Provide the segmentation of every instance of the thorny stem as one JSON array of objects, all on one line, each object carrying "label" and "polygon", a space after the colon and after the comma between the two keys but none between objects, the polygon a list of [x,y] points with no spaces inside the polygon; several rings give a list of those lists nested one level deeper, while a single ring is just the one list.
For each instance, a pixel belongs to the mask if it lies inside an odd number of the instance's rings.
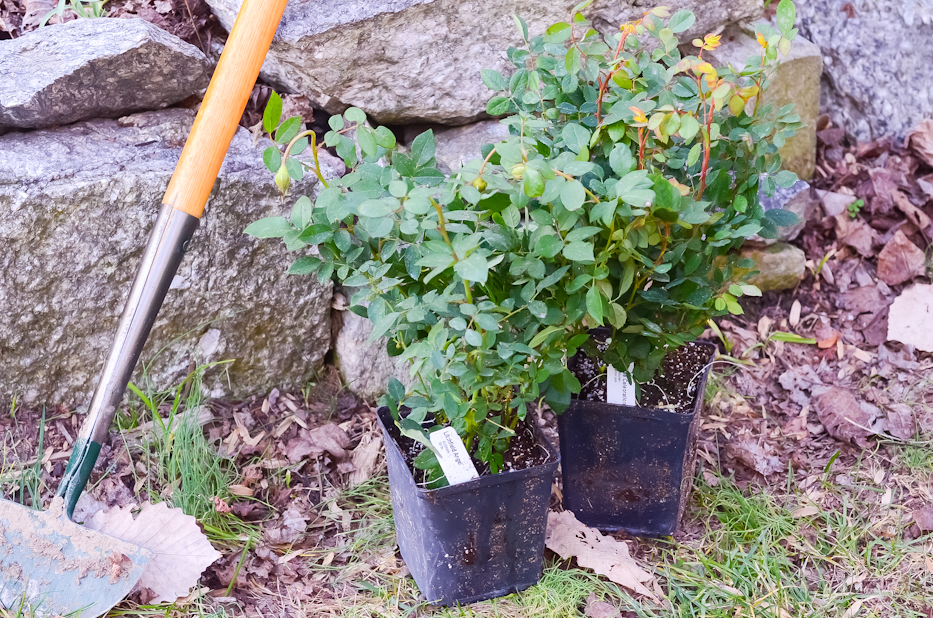
[{"label": "thorny stem", "polygon": [[492,156],[496,153],[496,149],[494,147],[483,161],[481,166],[477,174],[479,176],[481,176],[487,163],[490,161]]},{"label": "thorny stem", "polygon": [[[603,97],[608,87],[608,83],[613,76],[622,66],[616,66],[616,68],[611,70],[600,83],[600,87],[597,100],[597,108],[596,113],[597,125],[601,120],[601,106]],[[625,41],[632,30],[625,28],[623,32],[613,58],[613,63],[616,62],[624,46]],[[635,25],[641,22],[640,19]]]}]

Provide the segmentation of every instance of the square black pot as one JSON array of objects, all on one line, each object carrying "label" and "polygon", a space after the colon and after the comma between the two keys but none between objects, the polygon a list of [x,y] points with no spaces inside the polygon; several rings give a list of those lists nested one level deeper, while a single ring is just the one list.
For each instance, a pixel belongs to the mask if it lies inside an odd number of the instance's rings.
[{"label": "square black pot", "polygon": [[[708,364],[699,380],[693,411],[687,414],[658,409],[578,400],[573,400],[567,410],[558,416],[562,460],[563,506],[585,524],[606,531],[624,530],[638,536],[666,536],[675,531],[692,489],[696,450],[696,436],[704,393],[710,369]],[[711,361],[716,349],[712,344],[702,343],[709,348]]]},{"label": "square black pot", "polygon": [[385,441],[392,503],[398,544],[403,558],[420,590],[430,603],[447,605],[472,603],[505,595],[528,588],[539,580],[542,573],[545,531],[553,477],[561,457],[535,426],[536,439],[549,453],[548,463],[526,469],[485,476],[464,483],[433,490],[418,487],[396,441],[387,429],[394,421],[387,407],[377,410]]}]

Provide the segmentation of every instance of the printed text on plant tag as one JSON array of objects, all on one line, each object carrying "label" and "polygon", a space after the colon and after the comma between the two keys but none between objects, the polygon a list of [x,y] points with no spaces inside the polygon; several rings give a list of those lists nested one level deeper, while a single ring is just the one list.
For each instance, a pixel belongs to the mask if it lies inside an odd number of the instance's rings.
[{"label": "printed text on plant tag", "polygon": [[472,462],[460,437],[452,427],[446,427],[430,434],[430,440],[437,451],[437,458],[449,484],[453,485],[471,480],[479,476]]},{"label": "printed text on plant tag", "polygon": [[629,373],[616,370],[612,365],[607,366],[607,403],[631,406],[636,406],[635,386]]}]

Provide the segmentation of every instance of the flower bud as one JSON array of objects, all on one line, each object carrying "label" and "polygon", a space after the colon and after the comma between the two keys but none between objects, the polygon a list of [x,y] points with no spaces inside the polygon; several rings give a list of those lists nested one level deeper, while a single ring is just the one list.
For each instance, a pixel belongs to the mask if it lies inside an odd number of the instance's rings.
[{"label": "flower bud", "polygon": [[481,177],[477,177],[472,184],[479,192],[484,192],[487,187],[487,182]]},{"label": "flower bud", "polygon": [[525,165],[521,164],[517,164],[512,168],[511,172],[512,176],[516,178],[520,178],[524,175],[525,169]]},{"label": "flower bud", "polygon": [[279,188],[283,195],[287,192],[290,185],[290,177],[286,165],[283,163],[274,178],[276,184]]}]

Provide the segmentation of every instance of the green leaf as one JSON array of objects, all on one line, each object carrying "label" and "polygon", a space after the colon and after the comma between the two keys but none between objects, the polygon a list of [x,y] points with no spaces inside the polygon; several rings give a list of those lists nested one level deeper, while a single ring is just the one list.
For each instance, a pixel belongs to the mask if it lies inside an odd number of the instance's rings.
[{"label": "green leaf", "polygon": [[495,96],[488,101],[486,111],[491,116],[498,116],[507,113],[509,110],[510,102],[510,98],[505,96]]},{"label": "green leaf", "polygon": [[796,334],[782,331],[775,331],[769,337],[769,339],[791,343],[813,345],[817,344],[817,340],[813,338],[806,338]]},{"label": "green leaf", "polygon": [[312,256],[303,256],[295,261],[290,267],[287,272],[287,274],[296,275],[307,275],[317,272],[322,264],[321,260],[319,258]]},{"label": "green leaf", "polygon": [[276,131],[275,134],[275,141],[280,144],[286,144],[296,137],[300,131],[302,122],[300,117],[292,117],[282,123]]},{"label": "green leaf", "polygon": [[621,178],[630,172],[634,166],[634,159],[630,148],[624,144],[617,144],[610,153],[609,162],[611,168],[615,174]]},{"label": "green leaf", "polygon": [[702,145],[699,141],[691,148],[689,152],[687,157],[686,164],[689,167],[694,165],[697,163],[702,152]]},{"label": "green leaf", "polygon": [[571,36],[571,25],[565,22],[560,22],[549,27],[546,31],[545,40],[549,43],[561,43]]},{"label": "green leaf", "polygon": [[356,138],[359,145],[364,156],[369,157],[374,156],[377,152],[377,146],[375,136],[372,130],[364,126],[359,126],[356,130]]},{"label": "green leaf", "polygon": [[486,87],[495,92],[507,90],[507,81],[501,73],[492,69],[481,69],[481,79]]},{"label": "green leaf", "polygon": [[285,162],[287,171],[291,180],[300,181],[303,177],[304,169],[300,162],[296,159],[289,157]]},{"label": "green leaf", "polygon": [[393,132],[385,126],[381,124],[375,131],[375,140],[377,145],[390,150],[396,146],[396,138]]},{"label": "green leaf", "polygon": [[290,217],[290,222],[298,229],[302,229],[307,226],[311,219],[314,207],[310,199],[306,196],[303,196],[297,200],[293,206]]},{"label": "green leaf", "polygon": [[545,182],[541,173],[530,167],[525,170],[523,177],[523,185],[525,194],[531,197],[537,197],[543,194],[545,187]]},{"label": "green leaf", "polygon": [[564,328],[560,326],[549,326],[535,335],[529,343],[529,347],[536,348],[540,345],[551,335],[556,332],[564,330]]},{"label": "green leaf", "polygon": [[688,143],[696,136],[700,128],[700,123],[692,114],[685,114],[680,117],[680,124],[679,133],[682,138]]},{"label": "green leaf", "polygon": [[778,26],[783,36],[790,38],[790,34],[793,29],[796,18],[796,9],[793,0],[781,0],[777,6],[776,17]]},{"label": "green leaf", "polygon": [[590,316],[592,316],[598,325],[602,325],[603,321],[603,317],[602,296],[598,289],[594,286],[587,291],[585,299],[587,310]]},{"label": "green leaf", "polygon": [[360,124],[366,123],[366,115],[364,111],[359,108],[355,107],[350,107],[344,112],[344,116],[348,121]]},{"label": "green leaf", "polygon": [[429,129],[416,137],[413,141],[411,147],[411,156],[416,169],[420,168],[432,162],[435,156],[436,146],[433,130]]},{"label": "green leaf", "polygon": [[569,260],[577,262],[594,262],[593,244],[585,241],[577,241],[567,245],[563,250],[563,255]]},{"label": "green leaf", "polygon": [[561,186],[560,196],[561,202],[565,209],[572,211],[578,210],[582,206],[586,199],[586,193],[582,183],[574,179],[566,182]]},{"label": "green leaf", "polygon": [[339,131],[343,129],[345,125],[344,120],[342,115],[337,115],[331,116],[328,120],[328,124],[330,128],[334,131]]},{"label": "green leaf", "polygon": [[528,28],[527,24],[523,18],[516,14],[513,14],[513,19],[515,23],[521,34],[524,41],[528,41],[529,36],[528,32]]},{"label": "green leaf", "polygon": [[535,253],[547,259],[553,258],[555,256],[561,251],[563,244],[560,239],[553,235],[547,235],[542,237],[541,237],[535,246]]},{"label": "green leaf", "polygon": [[274,90],[270,96],[263,114],[263,127],[266,133],[271,135],[278,126],[281,118],[283,103],[281,98]]},{"label": "green leaf", "polygon": [[774,180],[778,187],[788,188],[794,185],[798,179],[797,175],[793,172],[786,170],[781,170],[774,176]]},{"label": "green leaf", "polygon": [[263,161],[265,165],[270,172],[275,173],[281,168],[281,153],[276,146],[268,146],[263,153]]},{"label": "green leaf", "polygon": [[360,216],[364,217],[375,218],[385,217],[391,214],[395,209],[392,204],[388,199],[384,200],[380,199],[370,199],[361,203],[358,208]]},{"label": "green leaf", "polygon": [[487,259],[477,253],[473,253],[468,257],[457,262],[454,266],[455,271],[463,280],[484,284],[487,282],[489,267]]},{"label": "green leaf", "polygon": [[799,222],[798,216],[793,212],[783,209],[773,209],[765,212],[764,217],[779,227],[785,227],[794,225]]},{"label": "green leaf", "polygon": [[266,217],[251,223],[243,232],[247,234],[259,238],[279,238],[283,236],[294,229],[290,223],[283,217]]},{"label": "green leaf", "polygon": [[588,146],[590,136],[590,132],[581,125],[574,123],[568,123],[561,132],[561,135],[567,148],[575,153],[579,153],[581,149]]},{"label": "green leaf", "polygon": [[670,19],[669,24],[669,28],[675,33],[683,32],[690,28],[695,23],[696,19],[694,13],[688,10],[679,10]]}]

